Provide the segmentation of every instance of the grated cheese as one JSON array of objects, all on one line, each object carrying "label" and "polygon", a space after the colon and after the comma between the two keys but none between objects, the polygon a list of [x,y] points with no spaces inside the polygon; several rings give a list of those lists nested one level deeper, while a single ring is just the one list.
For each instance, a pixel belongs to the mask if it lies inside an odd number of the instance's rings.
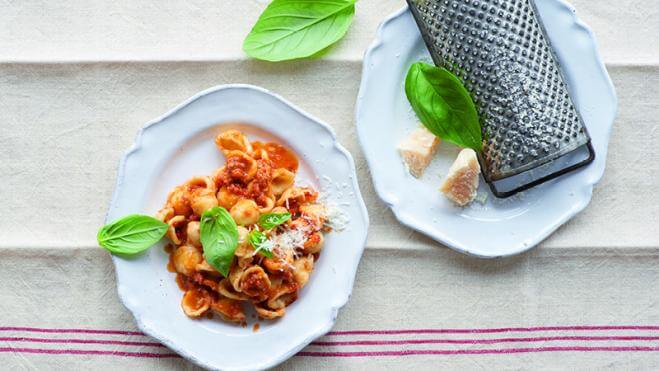
[{"label": "grated cheese", "polygon": [[263,243],[260,244],[258,248],[257,248],[253,251],[252,256],[253,256],[257,255],[260,251],[264,250],[269,251],[273,251],[273,246],[274,246],[271,240],[270,239],[266,239]]},{"label": "grated cheese", "polygon": [[329,227],[334,231],[341,231],[347,228],[350,223],[350,219],[347,213],[336,204],[328,202],[325,206],[326,212],[326,217],[325,226]]},{"label": "grated cheese", "polygon": [[279,252],[280,257],[286,257],[289,252],[296,258],[299,254],[298,249],[302,249],[307,239],[305,231],[300,229],[287,229],[283,232],[272,236],[270,240],[272,244],[273,250]]}]

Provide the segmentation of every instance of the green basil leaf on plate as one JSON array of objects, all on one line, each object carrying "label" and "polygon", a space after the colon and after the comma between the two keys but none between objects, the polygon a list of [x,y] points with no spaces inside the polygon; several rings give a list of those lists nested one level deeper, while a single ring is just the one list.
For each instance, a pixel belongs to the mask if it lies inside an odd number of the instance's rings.
[{"label": "green basil leaf on plate", "polygon": [[416,62],[409,68],[405,82],[405,93],[413,109],[425,127],[431,132],[442,139],[453,143],[461,147],[471,148],[477,151],[482,151],[482,139],[481,128],[476,108],[468,92],[457,77],[444,68],[438,67],[422,62]]},{"label": "green basil leaf on plate", "polygon": [[265,9],[244,41],[243,46],[244,51],[253,58],[270,61],[279,61],[310,57],[326,48],[343,37],[351,24],[355,10],[355,0],[274,0]]},{"label": "green basil leaf on plate", "polygon": [[272,249],[272,245],[265,234],[260,231],[255,229],[250,232],[248,237],[250,243],[254,248],[256,252],[261,254],[266,257],[271,258],[273,257]]},{"label": "green basil leaf on plate", "polygon": [[261,215],[258,221],[258,225],[262,227],[262,228],[266,230],[270,230],[286,222],[291,218],[291,214],[288,212],[284,213],[269,213]]},{"label": "green basil leaf on plate", "polygon": [[239,236],[236,223],[225,208],[216,206],[204,212],[200,221],[200,239],[203,250],[203,255],[206,261],[223,275],[227,278],[238,242]]},{"label": "green basil leaf on plate", "polygon": [[150,216],[134,214],[135,215],[129,215],[106,225],[99,230],[97,237],[99,245],[114,254],[129,256],[135,255],[146,250],[150,247],[158,242],[165,234],[169,226],[161,221]]}]

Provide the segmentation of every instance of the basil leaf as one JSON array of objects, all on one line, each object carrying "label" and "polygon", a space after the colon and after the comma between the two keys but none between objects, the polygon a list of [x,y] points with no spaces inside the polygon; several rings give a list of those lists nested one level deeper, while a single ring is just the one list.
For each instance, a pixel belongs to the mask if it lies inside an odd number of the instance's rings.
[{"label": "basil leaf", "polygon": [[133,214],[124,217],[102,227],[97,234],[97,238],[99,245],[114,254],[130,256],[135,255],[146,250],[160,240],[165,234],[169,226],[161,221],[152,217],[144,215]]},{"label": "basil leaf", "polygon": [[477,112],[474,104],[469,94],[458,78],[445,69],[422,62],[416,62],[409,68],[405,82],[405,89],[406,95],[413,109],[426,128],[434,134],[442,139],[463,147],[471,148],[477,151],[482,151],[482,134]]},{"label": "basil leaf", "polygon": [[216,206],[204,212],[200,221],[200,239],[203,250],[203,255],[206,261],[223,275],[227,278],[230,268],[238,242],[238,234],[237,225],[229,213],[225,208]]},{"label": "basil leaf", "polygon": [[284,223],[291,218],[291,214],[288,212],[284,213],[269,213],[261,215],[258,221],[259,225],[266,230],[274,229],[275,227]]},{"label": "basil leaf", "polygon": [[249,240],[250,244],[254,247],[255,251],[269,258],[273,258],[273,254],[271,249],[271,245],[268,240],[266,235],[262,232],[255,229],[249,233]]},{"label": "basil leaf", "polygon": [[244,40],[243,49],[250,57],[270,61],[278,61],[309,57],[331,45],[343,37],[351,24],[355,10],[355,0],[273,0],[263,12],[250,32]]}]

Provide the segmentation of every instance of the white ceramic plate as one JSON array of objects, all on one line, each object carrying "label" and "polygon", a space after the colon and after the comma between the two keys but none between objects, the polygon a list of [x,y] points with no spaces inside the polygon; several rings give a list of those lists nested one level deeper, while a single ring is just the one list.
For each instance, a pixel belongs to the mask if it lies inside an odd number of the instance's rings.
[{"label": "white ceramic plate", "polygon": [[446,142],[441,143],[439,152],[420,181],[408,174],[396,150],[396,144],[419,124],[404,94],[404,80],[409,66],[420,59],[430,61],[430,57],[411,14],[405,7],[385,20],[378,30],[377,37],[365,54],[362,79],[356,110],[356,122],[359,139],[369,165],[376,191],[384,202],[389,205],[400,222],[458,251],[482,257],[500,257],[519,253],[531,248],[584,208],[590,202],[593,186],[603,176],[609,138],[616,111],[617,103],[613,86],[600,58],[593,34],[586,25],[577,18],[573,8],[561,0],[535,1],[567,80],[570,91],[590,133],[597,157],[593,163],[586,167],[508,199],[498,199],[492,196],[482,180],[479,193],[488,197],[484,203],[475,202],[465,208],[455,207],[436,190],[459,149]]},{"label": "white ceramic plate", "polygon": [[202,366],[214,369],[258,369],[271,367],[289,358],[313,340],[329,331],[333,325],[338,311],[348,300],[367,236],[368,216],[358,188],[353,160],[350,155],[337,141],[331,127],[305,113],[280,97],[261,88],[245,85],[228,85],[210,89],[195,96],[160,118],[148,124],[140,131],[134,144],[121,161],[116,189],[107,217],[109,222],[131,213],[154,214],[166,200],[169,190],[193,176],[210,174],[225,161],[212,141],[220,127],[226,128],[228,123],[245,122],[251,125],[239,125],[250,139],[273,140],[287,144],[298,154],[300,161],[299,183],[312,183],[350,218],[350,224],[344,231],[327,233],[323,251],[307,285],[303,289],[298,300],[288,307],[285,317],[273,322],[261,321],[257,332],[215,319],[192,320],[184,315],[179,304],[183,294],[174,281],[175,276],[166,269],[168,258],[161,245],[152,248],[145,254],[133,259],[114,258],[119,296],[127,308],[133,313],[140,329],[159,340],[176,352]]}]

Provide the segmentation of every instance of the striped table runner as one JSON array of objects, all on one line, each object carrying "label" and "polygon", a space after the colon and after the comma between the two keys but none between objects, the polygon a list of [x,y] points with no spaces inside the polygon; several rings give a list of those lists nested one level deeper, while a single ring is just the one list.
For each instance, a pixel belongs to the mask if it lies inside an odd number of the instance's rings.
[{"label": "striped table runner", "polygon": [[[603,326],[580,325],[574,326],[426,329],[368,330],[355,330],[333,331],[314,342],[295,356],[332,358],[339,357],[392,357],[430,355],[438,356],[564,352],[659,352],[659,326],[647,325],[607,325]],[[139,331],[108,329],[17,327],[5,326],[0,328],[0,353],[18,353],[56,355],[81,355],[150,358],[178,358],[178,355]]]},{"label": "striped table runner", "polygon": [[117,163],[141,126],[201,90],[222,83],[251,83],[273,90],[333,126],[341,143],[354,155],[361,189],[371,217],[368,242],[349,303],[339,313],[335,329],[278,367],[283,370],[514,369],[659,369],[659,237],[656,220],[659,216],[659,161],[657,119],[659,112],[659,48],[655,47],[659,32],[658,1],[571,0],[581,18],[593,28],[618,94],[619,110],[607,157],[607,168],[588,208],[530,253],[504,260],[477,260],[443,249],[431,240],[399,225],[390,211],[375,195],[368,168],[355,135],[354,110],[362,68],[362,56],[382,18],[404,5],[405,0],[358,0],[354,21],[347,35],[323,59],[272,64],[246,59],[240,45],[268,0],[130,1],[36,0],[1,2],[0,21],[0,195],[4,212],[0,222],[0,369],[87,370],[191,370],[197,367],[139,331],[117,297],[113,266],[107,254],[97,247],[95,238],[114,188]]},{"label": "striped table runner", "polygon": [[[519,257],[498,261],[487,261],[466,257],[444,249],[414,250],[366,250],[350,302],[340,311],[337,324],[331,332],[316,340],[280,367],[284,369],[304,369],[322,367],[346,369],[433,368],[438,364],[456,368],[545,368],[568,363],[575,368],[596,368],[608,366],[653,370],[659,363],[659,305],[655,282],[659,281],[659,252],[654,249],[631,250],[626,253],[596,250],[584,251],[541,249]],[[149,369],[179,369],[194,366],[136,328],[131,315],[121,305],[116,293],[113,268],[107,254],[99,248],[54,251],[46,249],[0,249],[0,314],[0,360],[10,367],[57,369],[86,367],[95,369],[134,367]]]}]

